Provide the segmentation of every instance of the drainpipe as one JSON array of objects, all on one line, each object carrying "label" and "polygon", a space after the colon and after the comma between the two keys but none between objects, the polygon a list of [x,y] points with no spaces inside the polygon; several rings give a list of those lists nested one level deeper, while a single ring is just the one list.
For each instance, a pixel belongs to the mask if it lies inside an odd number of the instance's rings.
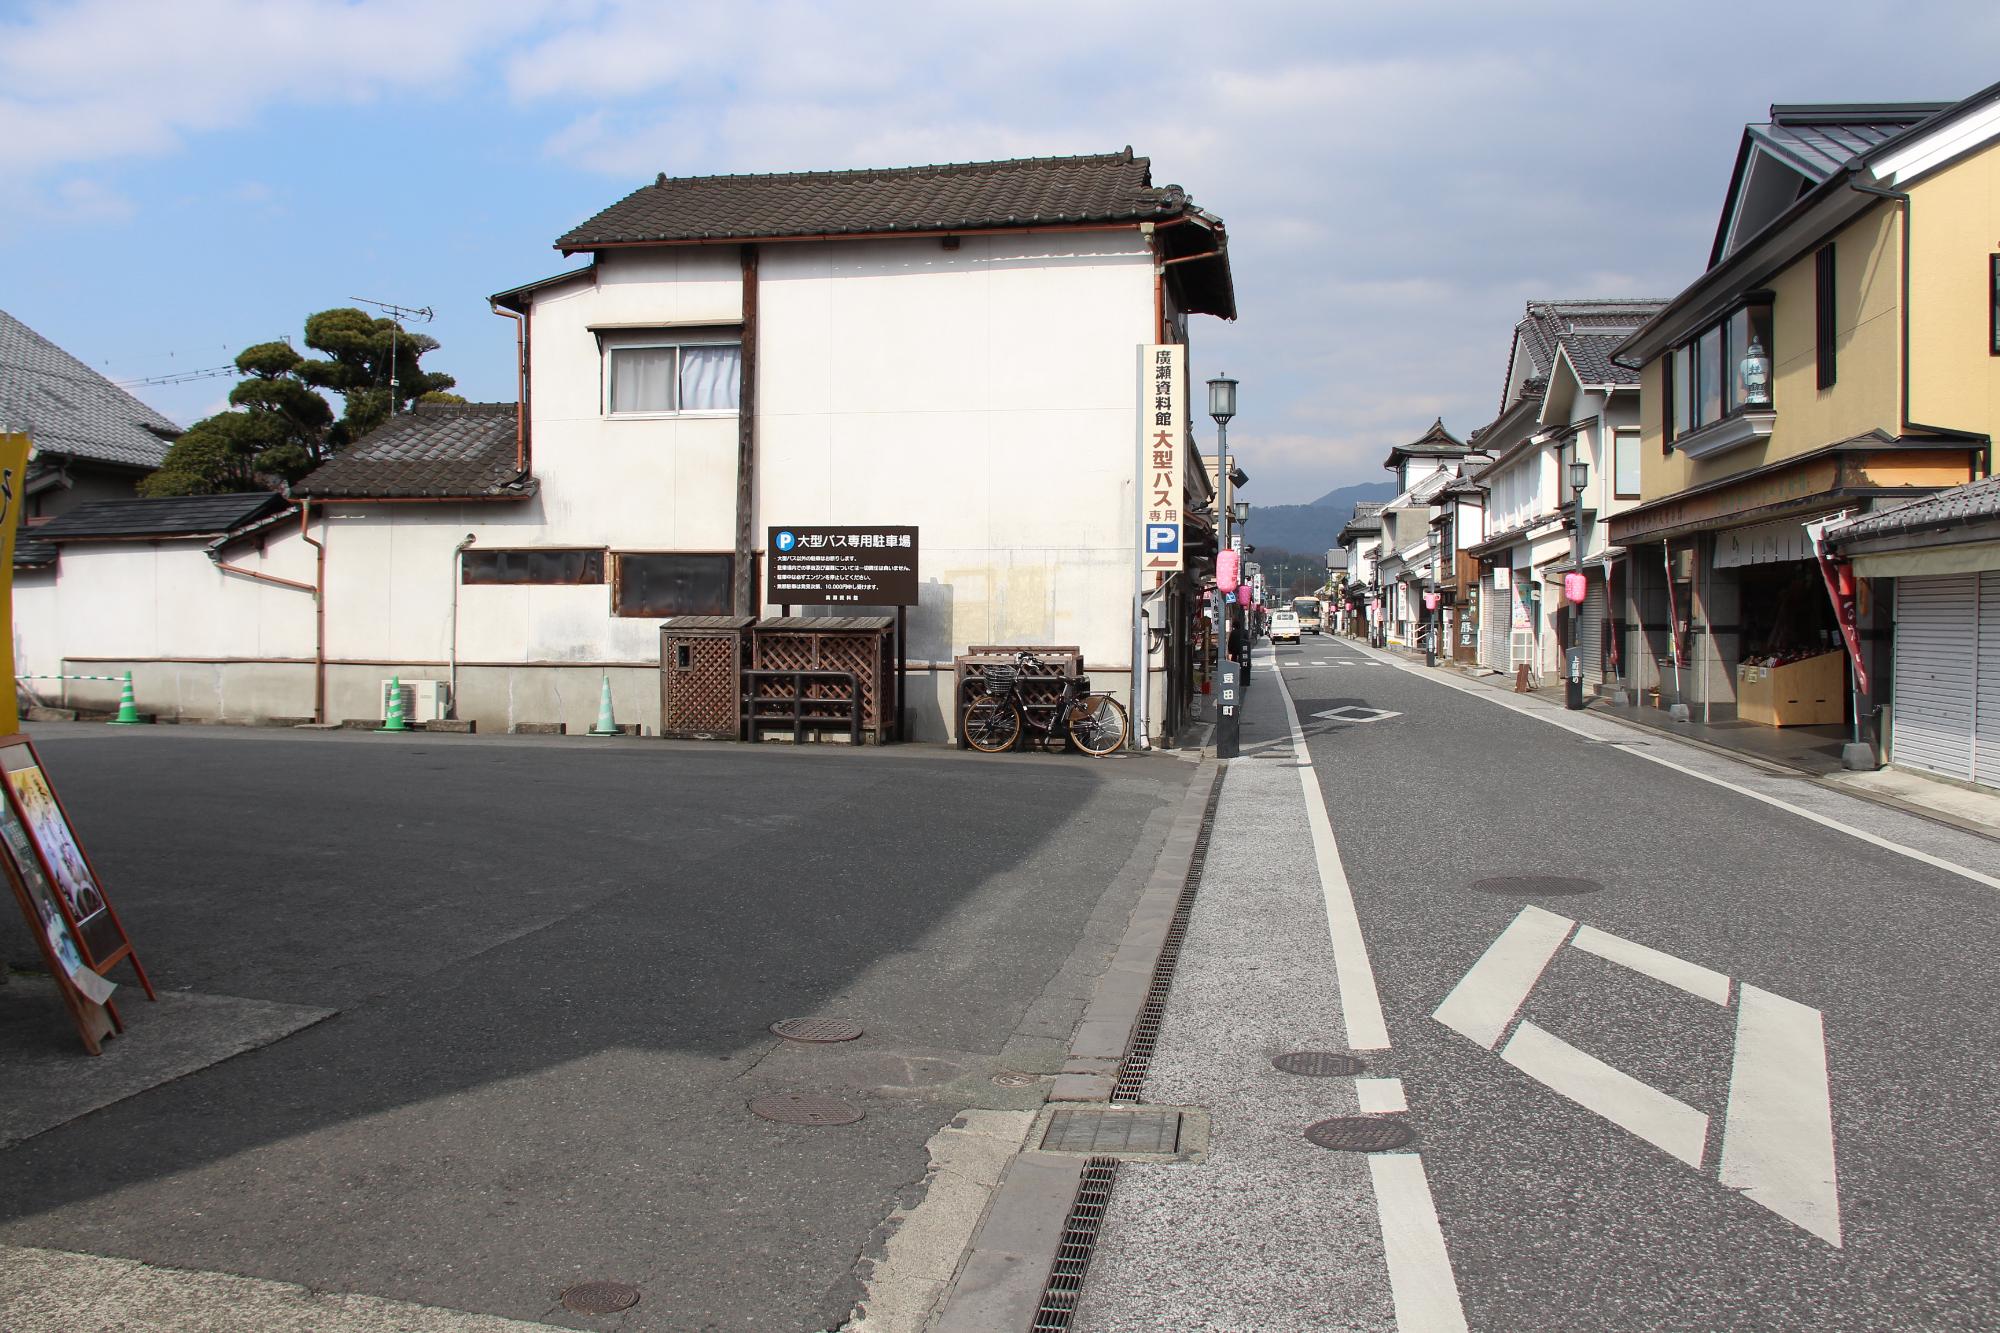
[{"label": "drainpipe", "polygon": [[528,456],[526,423],[528,415],[528,356],[527,318],[521,313],[494,305],[489,307],[494,314],[513,319],[517,327],[517,442],[516,465],[517,474],[525,474],[528,469]]},{"label": "drainpipe", "polygon": [[1906,192],[1894,191],[1850,178],[1848,186],[1859,192],[1893,201],[1901,207],[1901,297],[1900,301],[1901,375],[1901,426],[1904,431],[1921,430],[1983,442],[1981,471],[1984,477],[1992,477],[1993,443],[1989,434],[1916,421],[1911,418],[1911,390],[1910,321],[1913,218],[1910,195]]},{"label": "drainpipe", "polygon": [[305,541],[317,549],[316,582],[311,584],[272,575],[226,562],[221,557],[221,548],[228,538],[222,538],[206,547],[207,556],[218,570],[265,583],[308,593],[314,597],[316,612],[316,647],[315,722],[323,722],[325,707],[324,672],[324,546],[312,537],[307,528],[309,520],[309,500],[301,503],[301,534]]},{"label": "drainpipe", "polygon": [[315,722],[325,724],[326,720],[326,640],[325,625],[326,551],[322,541],[313,537],[310,531],[310,500],[302,503],[301,514],[301,536],[304,541],[316,549],[316,575],[315,608],[316,618],[315,641]]},{"label": "drainpipe", "polygon": [[461,573],[462,556],[465,550],[477,541],[476,534],[469,533],[454,547],[451,598],[448,697],[449,713],[452,718],[457,719],[458,686],[458,645],[457,634],[459,591],[462,582]]}]

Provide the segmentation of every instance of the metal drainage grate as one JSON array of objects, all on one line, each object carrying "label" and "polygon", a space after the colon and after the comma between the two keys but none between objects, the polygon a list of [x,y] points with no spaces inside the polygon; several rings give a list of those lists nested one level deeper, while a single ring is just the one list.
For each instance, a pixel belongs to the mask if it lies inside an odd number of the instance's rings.
[{"label": "metal drainage grate", "polygon": [[1315,1123],[1304,1130],[1304,1137],[1310,1142],[1325,1149],[1366,1153],[1386,1151],[1403,1148],[1414,1141],[1415,1133],[1405,1122],[1392,1118],[1367,1116],[1333,1118]]},{"label": "metal drainage grate", "polygon": [[1073,1204],[1066,1220],[1040,1304],[1029,1333],[1061,1333],[1069,1329],[1080,1296],[1091,1257],[1113,1187],[1118,1163],[1112,1158],[1090,1158],[1085,1164]]},{"label": "metal drainage grate", "polygon": [[1204,868],[1227,769],[1214,780],[1191,856],[1187,874],[1128,1047],[1121,1063],[1110,1099],[1113,1103],[1139,1101],[1160,1033],[1166,1002]]},{"label": "metal drainage grate", "polygon": [[1500,876],[1475,880],[1471,886],[1476,891],[1500,895],[1526,897],[1578,895],[1602,891],[1605,886],[1599,882],[1583,878],[1534,876]]},{"label": "metal drainage grate", "polygon": [[833,1126],[855,1123],[863,1118],[863,1111],[849,1103],[831,1097],[808,1094],[778,1094],[754,1099],[747,1103],[747,1108],[761,1118],[783,1124],[810,1126]]},{"label": "metal drainage grate", "polygon": [[854,1040],[863,1035],[863,1029],[849,1020],[828,1018],[793,1018],[778,1021],[770,1025],[770,1031],[785,1039],[804,1043],[827,1044]]},{"label": "metal drainage grate", "polygon": [[1284,1054],[1274,1058],[1271,1064],[1282,1072],[1311,1077],[1333,1077],[1358,1075],[1365,1071],[1365,1063],[1352,1055],[1321,1051],[1298,1051]]},{"label": "metal drainage grate", "polygon": [[1054,1111],[1040,1146],[1047,1151],[1092,1154],[1128,1154],[1135,1153],[1172,1154],[1178,1151],[1182,1117],[1179,1111],[1154,1109],[1127,1109],[1067,1108]]},{"label": "metal drainage grate", "polygon": [[610,1281],[591,1281],[574,1285],[562,1292],[560,1302],[565,1309],[579,1314],[612,1314],[631,1308],[640,1300],[640,1290],[634,1285]]}]

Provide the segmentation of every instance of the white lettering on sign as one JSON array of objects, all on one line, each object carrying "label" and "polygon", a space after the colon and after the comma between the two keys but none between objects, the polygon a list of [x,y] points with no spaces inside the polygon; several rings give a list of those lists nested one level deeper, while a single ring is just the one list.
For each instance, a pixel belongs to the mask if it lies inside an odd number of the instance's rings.
[{"label": "white lettering on sign", "polygon": [[[1529,905],[1521,911],[1434,1011],[1433,1018],[1573,1102],[1617,1125],[1704,1175],[1708,1115],[1517,1017],[1564,943],[1726,1009],[1730,1004],[1731,979],[1718,972]],[[1734,986],[1738,1022],[1717,1177],[1721,1183],[1838,1249],[1842,1244],[1830,1094],[1821,1011],[1749,985]]]},{"label": "white lettering on sign", "polygon": [[1183,486],[1187,426],[1184,407],[1185,348],[1178,344],[1141,345],[1139,391],[1139,533],[1144,569],[1163,578],[1183,568]]}]

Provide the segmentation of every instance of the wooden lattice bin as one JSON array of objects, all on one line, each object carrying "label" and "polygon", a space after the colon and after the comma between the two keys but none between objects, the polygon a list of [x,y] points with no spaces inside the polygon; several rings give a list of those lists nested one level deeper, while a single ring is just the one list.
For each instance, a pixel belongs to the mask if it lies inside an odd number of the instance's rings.
[{"label": "wooden lattice bin", "polygon": [[661,736],[676,739],[741,739],[742,672],[748,653],[748,630],[753,618],[729,616],[684,616],[667,619],[661,627]]},{"label": "wooden lattice bin", "polygon": [[[892,617],[776,617],[760,620],[750,630],[752,667],[761,672],[807,671],[852,672],[859,699],[861,739],[866,743],[881,744],[895,738],[897,709]],[[830,721],[846,714],[847,685],[825,679],[807,684],[805,698],[828,700],[828,706],[816,710],[806,703],[807,716],[817,714]],[[789,695],[792,686],[782,679],[759,677],[749,702],[754,716],[757,698]],[[839,733],[831,726],[820,733],[829,736]],[[776,727],[790,735],[789,722]]]}]

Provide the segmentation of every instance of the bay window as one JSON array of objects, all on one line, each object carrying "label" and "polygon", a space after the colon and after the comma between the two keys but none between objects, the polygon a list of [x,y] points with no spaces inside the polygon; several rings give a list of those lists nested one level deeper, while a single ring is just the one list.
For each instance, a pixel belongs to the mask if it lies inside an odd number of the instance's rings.
[{"label": "bay window", "polygon": [[[1668,403],[1666,438],[1668,442],[1749,410],[1768,413],[1771,409],[1768,368],[1772,358],[1772,318],[1769,292],[1755,293],[1718,322],[1703,329],[1669,353],[1664,380]],[[1744,364],[1754,353],[1762,357],[1762,367],[1754,372]]]}]

